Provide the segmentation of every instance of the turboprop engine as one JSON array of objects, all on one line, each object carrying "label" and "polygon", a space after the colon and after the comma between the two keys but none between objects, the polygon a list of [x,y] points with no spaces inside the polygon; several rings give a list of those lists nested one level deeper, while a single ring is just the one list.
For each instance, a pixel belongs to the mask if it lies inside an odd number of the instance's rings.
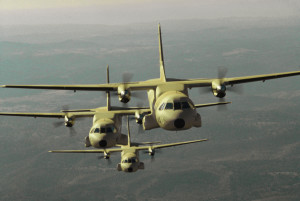
[{"label": "turboprop engine", "polygon": [[214,94],[214,96],[221,98],[225,97],[226,95],[226,86],[223,84],[219,82],[212,82],[212,86],[211,86],[213,94]]},{"label": "turboprop engine", "polygon": [[129,89],[125,89],[125,87],[124,86],[120,86],[118,89],[118,93],[119,101],[124,103],[128,103],[130,101],[131,97],[131,93]]},{"label": "turboprop engine", "polygon": [[137,124],[142,124],[144,116],[146,115],[142,113],[141,115],[138,111],[135,113],[135,119]]},{"label": "turboprop engine", "polygon": [[68,127],[72,127],[74,124],[74,120],[76,120],[72,117],[65,116],[64,121],[65,126]]}]

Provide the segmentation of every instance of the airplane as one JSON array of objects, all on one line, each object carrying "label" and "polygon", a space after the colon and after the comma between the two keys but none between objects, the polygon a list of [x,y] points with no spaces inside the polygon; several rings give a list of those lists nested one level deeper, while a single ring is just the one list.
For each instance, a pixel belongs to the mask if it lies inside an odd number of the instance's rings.
[{"label": "airplane", "polygon": [[[126,135],[121,133],[122,123],[122,116],[127,115],[134,115],[138,116],[143,113],[150,113],[150,109],[138,107],[125,108],[121,107],[111,106],[110,99],[110,94],[111,93],[107,92],[107,106],[93,109],[67,110],[63,110],[58,113],[30,113],[8,112],[0,112],[0,115],[9,116],[37,117],[56,118],[63,118],[65,126],[69,128],[73,127],[76,118],[93,117],[93,124],[89,132],[89,135],[85,137],[85,146],[88,147],[92,146],[96,148],[106,148],[113,147],[117,145],[127,145],[128,143]],[[107,66],[107,78],[109,83],[109,69]]]},{"label": "airplane", "polygon": [[160,78],[136,82],[111,83],[103,84],[71,85],[1,85],[2,88],[14,88],[37,89],[68,90],[74,90],[74,92],[78,90],[91,91],[113,91],[117,92],[120,102],[126,103],[130,101],[131,97],[133,91],[146,90],[147,92],[151,113],[140,116],[140,118],[137,122],[143,125],[144,130],[148,130],[160,127],[166,130],[176,131],[189,129],[192,127],[201,127],[202,123],[200,114],[196,110],[196,108],[224,104],[228,104],[231,102],[223,102],[208,104],[194,104],[192,100],[189,98],[188,89],[199,87],[209,88],[213,95],[222,99],[226,96],[227,85],[232,87],[238,84],[257,81],[265,81],[271,79],[300,75],[300,71],[296,71],[279,73],[268,74],[248,76],[227,78],[224,76],[220,76],[217,78],[181,79],[171,78],[166,78],[165,70],[161,32],[161,27],[159,23],[158,27],[160,67]]},{"label": "airplane", "polygon": [[[139,156],[139,151],[142,150],[147,150],[150,156],[154,156],[156,148],[157,149],[158,149],[181,145],[202,142],[206,141],[209,139],[204,139],[189,141],[173,143],[168,144],[154,145],[160,142],[133,143],[131,143],[130,136],[129,121],[127,116],[128,141],[128,145],[124,145],[119,148],[101,149],[79,150],[53,150],[48,152],[55,153],[103,153],[105,159],[109,159],[110,158],[110,154],[116,152],[121,152],[121,161],[117,166],[117,170],[120,171],[126,172],[128,173],[135,172],[140,169],[144,169],[145,168],[144,163],[140,161]],[[139,146],[139,145],[143,145],[144,146]]]}]

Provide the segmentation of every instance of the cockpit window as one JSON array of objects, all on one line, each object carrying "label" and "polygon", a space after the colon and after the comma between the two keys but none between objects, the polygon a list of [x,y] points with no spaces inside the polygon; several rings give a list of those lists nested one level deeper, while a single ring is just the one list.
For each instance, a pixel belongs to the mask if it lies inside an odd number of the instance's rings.
[{"label": "cockpit window", "polygon": [[166,104],[167,103],[163,103],[159,108],[159,110],[163,110]]},{"label": "cockpit window", "polygon": [[92,129],[91,132],[92,133],[111,133],[115,132],[115,127],[113,126],[107,126],[109,127],[104,127]]},{"label": "cockpit window", "polygon": [[173,103],[167,103],[165,107],[165,109],[173,109]]},{"label": "cockpit window", "polygon": [[123,163],[134,163],[138,162],[137,158],[128,158],[130,159],[126,159],[121,162]]},{"label": "cockpit window", "polygon": [[179,102],[174,102],[174,110],[180,110],[181,108],[181,103]]},{"label": "cockpit window", "polygon": [[190,106],[188,102],[182,102],[182,109],[186,109],[190,108]]}]

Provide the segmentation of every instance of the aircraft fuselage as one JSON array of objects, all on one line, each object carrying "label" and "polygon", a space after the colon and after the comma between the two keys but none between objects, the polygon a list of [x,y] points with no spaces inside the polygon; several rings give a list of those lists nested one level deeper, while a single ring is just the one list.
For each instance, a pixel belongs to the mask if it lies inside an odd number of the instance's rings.
[{"label": "aircraft fuselage", "polygon": [[[186,88],[181,84],[175,84],[168,82],[160,84],[155,90],[148,90],[148,97],[152,113],[144,119],[143,124],[145,130],[160,127],[166,130],[186,130],[192,127],[201,127],[201,117],[199,113],[197,113],[196,109],[192,100],[188,97],[188,93]],[[156,120],[151,122],[151,117]]]},{"label": "aircraft fuselage", "polygon": [[117,167],[118,171],[129,172],[135,172],[139,169],[144,169],[144,163],[139,161],[139,152],[133,148],[132,147],[128,147],[128,149],[123,150],[121,153],[121,161],[118,165]]},{"label": "aircraft fuselage", "polygon": [[96,148],[109,148],[115,146],[116,146],[116,144],[122,145],[126,145],[128,143],[127,136],[123,134],[121,134],[122,121],[121,116],[114,114],[108,114],[110,113],[105,114],[101,113],[102,114],[97,114],[94,116],[93,125],[91,129],[90,130],[89,135],[86,139],[86,146],[92,146]]}]

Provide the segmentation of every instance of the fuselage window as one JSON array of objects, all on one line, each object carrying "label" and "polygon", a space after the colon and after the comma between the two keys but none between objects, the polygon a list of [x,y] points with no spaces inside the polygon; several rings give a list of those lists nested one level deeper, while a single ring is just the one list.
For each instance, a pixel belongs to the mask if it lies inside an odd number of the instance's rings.
[{"label": "fuselage window", "polygon": [[189,106],[188,102],[182,102],[182,109],[186,109],[190,108],[190,104]]},{"label": "fuselage window", "polygon": [[100,131],[100,129],[99,128],[95,128],[94,133],[99,133]]},{"label": "fuselage window", "polygon": [[174,110],[180,110],[181,108],[181,103],[179,102],[174,102]]},{"label": "fuselage window", "polygon": [[167,103],[165,107],[166,111],[168,109],[173,109],[173,103]]}]

